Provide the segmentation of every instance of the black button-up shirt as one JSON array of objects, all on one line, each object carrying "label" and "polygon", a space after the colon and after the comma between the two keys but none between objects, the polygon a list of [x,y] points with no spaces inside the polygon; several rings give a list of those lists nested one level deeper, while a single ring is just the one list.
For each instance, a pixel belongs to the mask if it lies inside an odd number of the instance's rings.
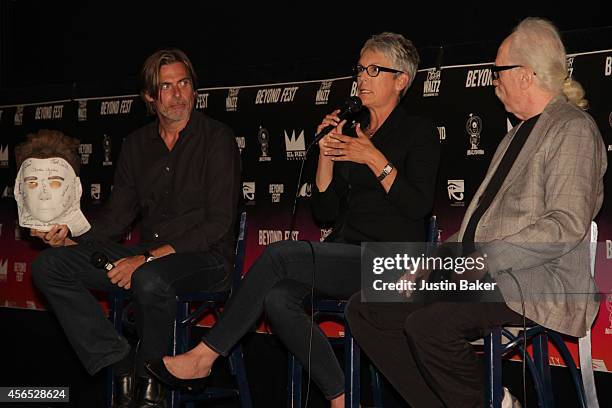
[{"label": "black button-up shirt", "polygon": [[159,121],[154,122],[139,129],[126,138],[123,143],[115,174],[113,191],[103,210],[95,219],[91,231],[85,234],[88,238],[119,240],[140,213],[141,216],[141,243],[152,249],[169,243],[177,252],[196,251],[214,251],[224,256],[227,266],[231,268],[233,260],[234,223],[238,201],[240,174],[240,157],[233,133],[229,127],[194,110],[186,127],[180,132],[178,140],[172,150],[168,150],[159,133]]}]

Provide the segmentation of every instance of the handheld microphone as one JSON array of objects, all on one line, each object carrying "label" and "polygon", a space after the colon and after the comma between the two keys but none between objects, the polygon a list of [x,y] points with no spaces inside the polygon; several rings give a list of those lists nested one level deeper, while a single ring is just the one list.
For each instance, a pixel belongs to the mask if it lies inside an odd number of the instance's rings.
[{"label": "handheld microphone", "polygon": [[91,256],[90,261],[92,265],[98,268],[103,269],[109,271],[115,267],[110,261],[109,263],[108,257],[104,254],[100,252],[94,252]]},{"label": "handheld microphone", "polygon": [[[360,111],[362,107],[362,102],[360,98],[356,96],[353,96],[346,100],[341,110],[338,114],[340,121],[345,119],[352,114],[356,113]],[[328,125],[319,132],[312,143],[313,145],[317,143],[326,135],[337,126],[332,125]]]}]

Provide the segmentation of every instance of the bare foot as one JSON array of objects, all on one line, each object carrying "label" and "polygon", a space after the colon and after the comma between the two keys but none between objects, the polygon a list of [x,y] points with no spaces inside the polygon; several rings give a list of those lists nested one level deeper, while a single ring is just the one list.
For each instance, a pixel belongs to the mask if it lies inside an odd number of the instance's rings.
[{"label": "bare foot", "polygon": [[175,356],[167,356],[163,357],[164,363],[169,372],[179,379],[191,379],[207,377],[210,373],[213,363],[219,355],[203,343],[201,341],[196,347],[185,353]]}]

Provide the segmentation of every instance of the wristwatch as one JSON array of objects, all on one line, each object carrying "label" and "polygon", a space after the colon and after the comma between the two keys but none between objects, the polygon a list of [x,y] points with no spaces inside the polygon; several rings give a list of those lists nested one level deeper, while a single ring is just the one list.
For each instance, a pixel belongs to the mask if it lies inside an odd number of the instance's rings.
[{"label": "wristwatch", "polygon": [[147,263],[157,258],[153,255],[147,250],[145,250],[143,254],[143,255],[145,258],[145,263]]},{"label": "wristwatch", "polygon": [[392,163],[390,162],[388,162],[383,169],[381,173],[377,178],[378,181],[381,181],[389,175],[392,171],[394,167]]}]

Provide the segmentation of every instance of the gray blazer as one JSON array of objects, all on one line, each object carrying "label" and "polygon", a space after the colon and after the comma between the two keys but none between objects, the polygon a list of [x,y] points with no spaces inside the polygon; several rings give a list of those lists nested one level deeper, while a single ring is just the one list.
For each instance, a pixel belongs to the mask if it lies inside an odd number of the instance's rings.
[{"label": "gray blazer", "polygon": [[[476,245],[487,257],[489,271],[495,279],[507,305],[518,314],[522,312],[521,299],[516,282],[508,272],[512,273],[520,285],[525,303],[526,317],[548,328],[581,338],[591,326],[598,309],[597,289],[590,274],[589,257],[590,225],[603,203],[603,177],[607,164],[606,153],[601,135],[591,116],[566,101],[563,96],[557,96],[545,108],[491,205],[481,218],[475,234]],[[458,236],[460,242],[471,215],[519,126],[515,126],[500,142],[483,181],[467,209]]]}]

